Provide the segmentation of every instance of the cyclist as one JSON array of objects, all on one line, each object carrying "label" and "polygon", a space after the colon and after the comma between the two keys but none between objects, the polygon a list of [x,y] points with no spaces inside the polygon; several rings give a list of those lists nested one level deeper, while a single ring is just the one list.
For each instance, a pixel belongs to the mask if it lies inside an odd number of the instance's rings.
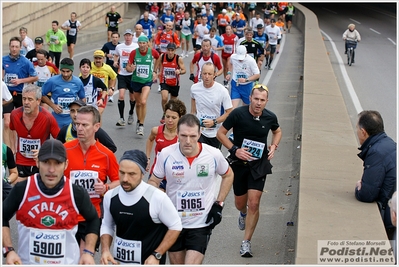
[{"label": "cyclist", "polygon": [[[347,54],[348,46],[348,41],[356,42],[360,42],[361,41],[361,37],[359,33],[355,28],[355,26],[354,24],[350,24],[349,23],[348,28],[343,34],[343,38],[345,41],[345,54]],[[354,60],[355,54],[353,51],[353,59],[352,63],[354,63]],[[356,43],[354,47],[355,49],[356,47]]]}]

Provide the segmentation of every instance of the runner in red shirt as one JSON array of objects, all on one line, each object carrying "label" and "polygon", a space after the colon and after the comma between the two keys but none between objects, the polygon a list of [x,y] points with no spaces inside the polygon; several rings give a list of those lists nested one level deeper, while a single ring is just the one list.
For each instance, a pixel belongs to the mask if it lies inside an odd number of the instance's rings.
[{"label": "runner in red shirt", "polygon": [[[196,83],[200,81],[202,65],[207,62],[211,62],[215,65],[218,70],[215,77],[219,76],[223,73],[223,69],[220,58],[216,53],[211,52],[211,40],[205,38],[202,42],[201,48],[201,52],[195,54],[191,62],[190,63],[190,77],[189,79]],[[194,65],[198,66],[197,67],[197,72],[195,78],[194,75]]]},{"label": "runner in red shirt", "polygon": [[44,141],[50,138],[50,134],[54,138],[56,138],[60,130],[56,121],[52,114],[44,108],[40,107],[41,95],[42,94],[41,90],[37,85],[29,84],[22,90],[22,100],[23,106],[12,111],[10,115],[10,129],[16,131],[18,137],[17,142],[16,164],[18,171],[18,178],[15,183],[26,180],[26,178],[38,172],[35,159],[40,148]]},{"label": "runner in red shirt", "polygon": [[180,46],[180,42],[179,38],[176,33],[173,32],[173,21],[172,23],[171,21],[166,23],[165,30],[161,31],[159,31],[156,35],[154,39],[156,45],[159,50],[158,52],[164,53],[167,52],[167,45],[170,43],[175,43],[176,47],[179,48]]},{"label": "runner in red shirt", "polygon": [[236,43],[237,43],[239,39],[233,32],[232,28],[230,25],[226,26],[226,33],[222,34],[221,37],[223,44],[224,44],[221,56],[222,56],[223,69],[224,79],[224,85],[227,89],[228,83],[226,77],[228,73],[228,62],[230,57],[235,51]]},{"label": "runner in red shirt", "polygon": [[154,69],[154,73],[158,73],[161,89],[161,104],[163,111],[163,115],[160,122],[165,124],[165,110],[164,108],[170,93],[170,99],[177,99],[179,94],[180,84],[180,75],[185,74],[186,70],[183,60],[183,58],[176,54],[176,45],[170,42],[167,47],[168,52],[161,55],[158,59],[155,65]]},{"label": "runner in red shirt", "polygon": [[[166,103],[164,107],[165,111],[165,123],[158,126],[152,128],[151,132],[147,140],[146,147],[146,154],[148,159],[148,163],[146,171],[150,171],[148,176],[151,176],[153,170],[155,165],[158,153],[164,148],[178,141],[177,134],[177,125],[179,120],[182,116],[186,114],[186,108],[185,103],[178,99],[171,99]],[[154,141],[155,141],[154,161],[152,166],[150,170],[150,157]],[[165,179],[161,182],[160,187],[161,189],[166,190],[166,181]]]}]

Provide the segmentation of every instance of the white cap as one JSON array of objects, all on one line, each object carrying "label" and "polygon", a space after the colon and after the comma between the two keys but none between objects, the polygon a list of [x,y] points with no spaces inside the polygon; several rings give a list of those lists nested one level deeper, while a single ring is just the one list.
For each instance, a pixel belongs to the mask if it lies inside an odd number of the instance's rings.
[{"label": "white cap", "polygon": [[237,47],[236,54],[236,58],[239,60],[244,60],[245,57],[247,53],[246,47],[244,45],[240,45]]},{"label": "white cap", "polygon": [[224,9],[222,11],[223,14],[227,13],[227,11],[228,10]]}]

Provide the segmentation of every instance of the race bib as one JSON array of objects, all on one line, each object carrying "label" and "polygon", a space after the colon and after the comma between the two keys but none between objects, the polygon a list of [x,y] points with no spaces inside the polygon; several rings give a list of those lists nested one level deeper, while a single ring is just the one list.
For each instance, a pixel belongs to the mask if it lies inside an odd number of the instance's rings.
[{"label": "race bib", "polygon": [[204,201],[205,197],[205,191],[203,190],[190,190],[184,191],[180,190],[177,192],[177,196],[176,201],[177,201],[176,206],[179,213],[180,217],[193,216],[203,215],[203,213],[198,211],[202,211],[205,210],[205,205]]},{"label": "race bib", "polygon": [[[38,265],[61,265],[65,264],[66,240],[66,235],[65,231],[49,230],[30,229],[29,244],[29,263]],[[51,220],[51,216],[47,216]]]},{"label": "race bib", "polygon": [[69,114],[70,112],[69,108],[69,104],[73,102],[76,99],[72,97],[59,97],[58,100],[58,105],[61,106],[62,112],[61,114]]},{"label": "race bib", "polygon": [[143,29],[144,34],[147,36],[149,36],[149,29]]},{"label": "race bib", "polygon": [[165,67],[164,70],[164,75],[166,79],[171,79],[176,78],[176,69],[172,68]]},{"label": "race bib", "polygon": [[122,68],[125,69],[126,69],[126,68],[128,61],[126,58],[125,60],[121,60],[122,64]]},{"label": "race bib", "polygon": [[224,45],[224,52],[230,54],[234,53],[233,52],[233,45]]},{"label": "race bib", "polygon": [[248,53],[248,55],[252,57],[253,59],[254,57],[254,53]]},{"label": "race bib", "polygon": [[34,153],[33,150],[39,150],[41,145],[40,140],[41,139],[28,139],[20,137],[19,138],[19,151],[24,157],[28,158],[32,158],[34,157]]},{"label": "race bib", "polygon": [[16,85],[11,83],[11,80],[16,79],[18,79],[18,75],[17,74],[7,73],[6,73],[4,77],[4,82],[5,82],[7,86],[12,87],[18,86]]},{"label": "race bib", "polygon": [[76,28],[72,28],[68,31],[68,35],[73,36],[75,36],[77,32],[77,29]]},{"label": "race bib", "polygon": [[148,78],[149,76],[149,74],[150,66],[146,65],[137,65],[136,69],[136,73],[137,77],[144,78]]},{"label": "race bib", "polygon": [[55,44],[55,42],[59,39],[58,36],[54,35],[51,35],[50,38],[50,44]]},{"label": "race bib", "polygon": [[223,19],[220,19],[220,24],[225,25],[227,24],[227,20],[225,18],[221,18]]},{"label": "race bib", "polygon": [[37,82],[36,81],[36,85],[39,87],[42,87],[47,80],[46,78],[39,78]]},{"label": "race bib", "polygon": [[141,251],[142,245],[141,241],[129,240],[123,239],[117,236],[116,236],[113,248],[113,251],[114,259],[118,261],[122,264],[141,264]]},{"label": "race bib", "polygon": [[109,27],[116,27],[117,25],[118,24],[114,21],[112,21],[109,23]]},{"label": "race bib", "polygon": [[265,145],[264,143],[251,140],[247,139],[244,139],[242,144],[242,148],[248,148],[248,150],[247,151],[252,154],[253,159],[251,160],[258,160],[262,157],[264,150]]},{"label": "race bib", "polygon": [[247,78],[247,74],[244,72],[238,72],[237,71],[236,76],[237,81],[239,78],[243,78],[246,79]]},{"label": "race bib", "polygon": [[98,178],[98,173],[97,171],[83,170],[75,170],[70,172],[70,178],[73,183],[82,187],[87,191],[91,199],[92,198],[100,198],[100,195],[95,193],[94,185]]}]

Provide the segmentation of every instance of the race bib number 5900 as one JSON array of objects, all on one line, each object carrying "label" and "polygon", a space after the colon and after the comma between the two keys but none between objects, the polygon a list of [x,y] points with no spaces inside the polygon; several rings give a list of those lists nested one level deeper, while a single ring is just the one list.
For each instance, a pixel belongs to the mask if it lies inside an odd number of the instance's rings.
[{"label": "race bib number 5900", "polygon": [[57,231],[41,230],[31,229],[29,239],[29,260],[30,264],[37,264],[42,265],[47,264],[56,265],[65,264],[66,241],[66,235],[65,231]]}]

